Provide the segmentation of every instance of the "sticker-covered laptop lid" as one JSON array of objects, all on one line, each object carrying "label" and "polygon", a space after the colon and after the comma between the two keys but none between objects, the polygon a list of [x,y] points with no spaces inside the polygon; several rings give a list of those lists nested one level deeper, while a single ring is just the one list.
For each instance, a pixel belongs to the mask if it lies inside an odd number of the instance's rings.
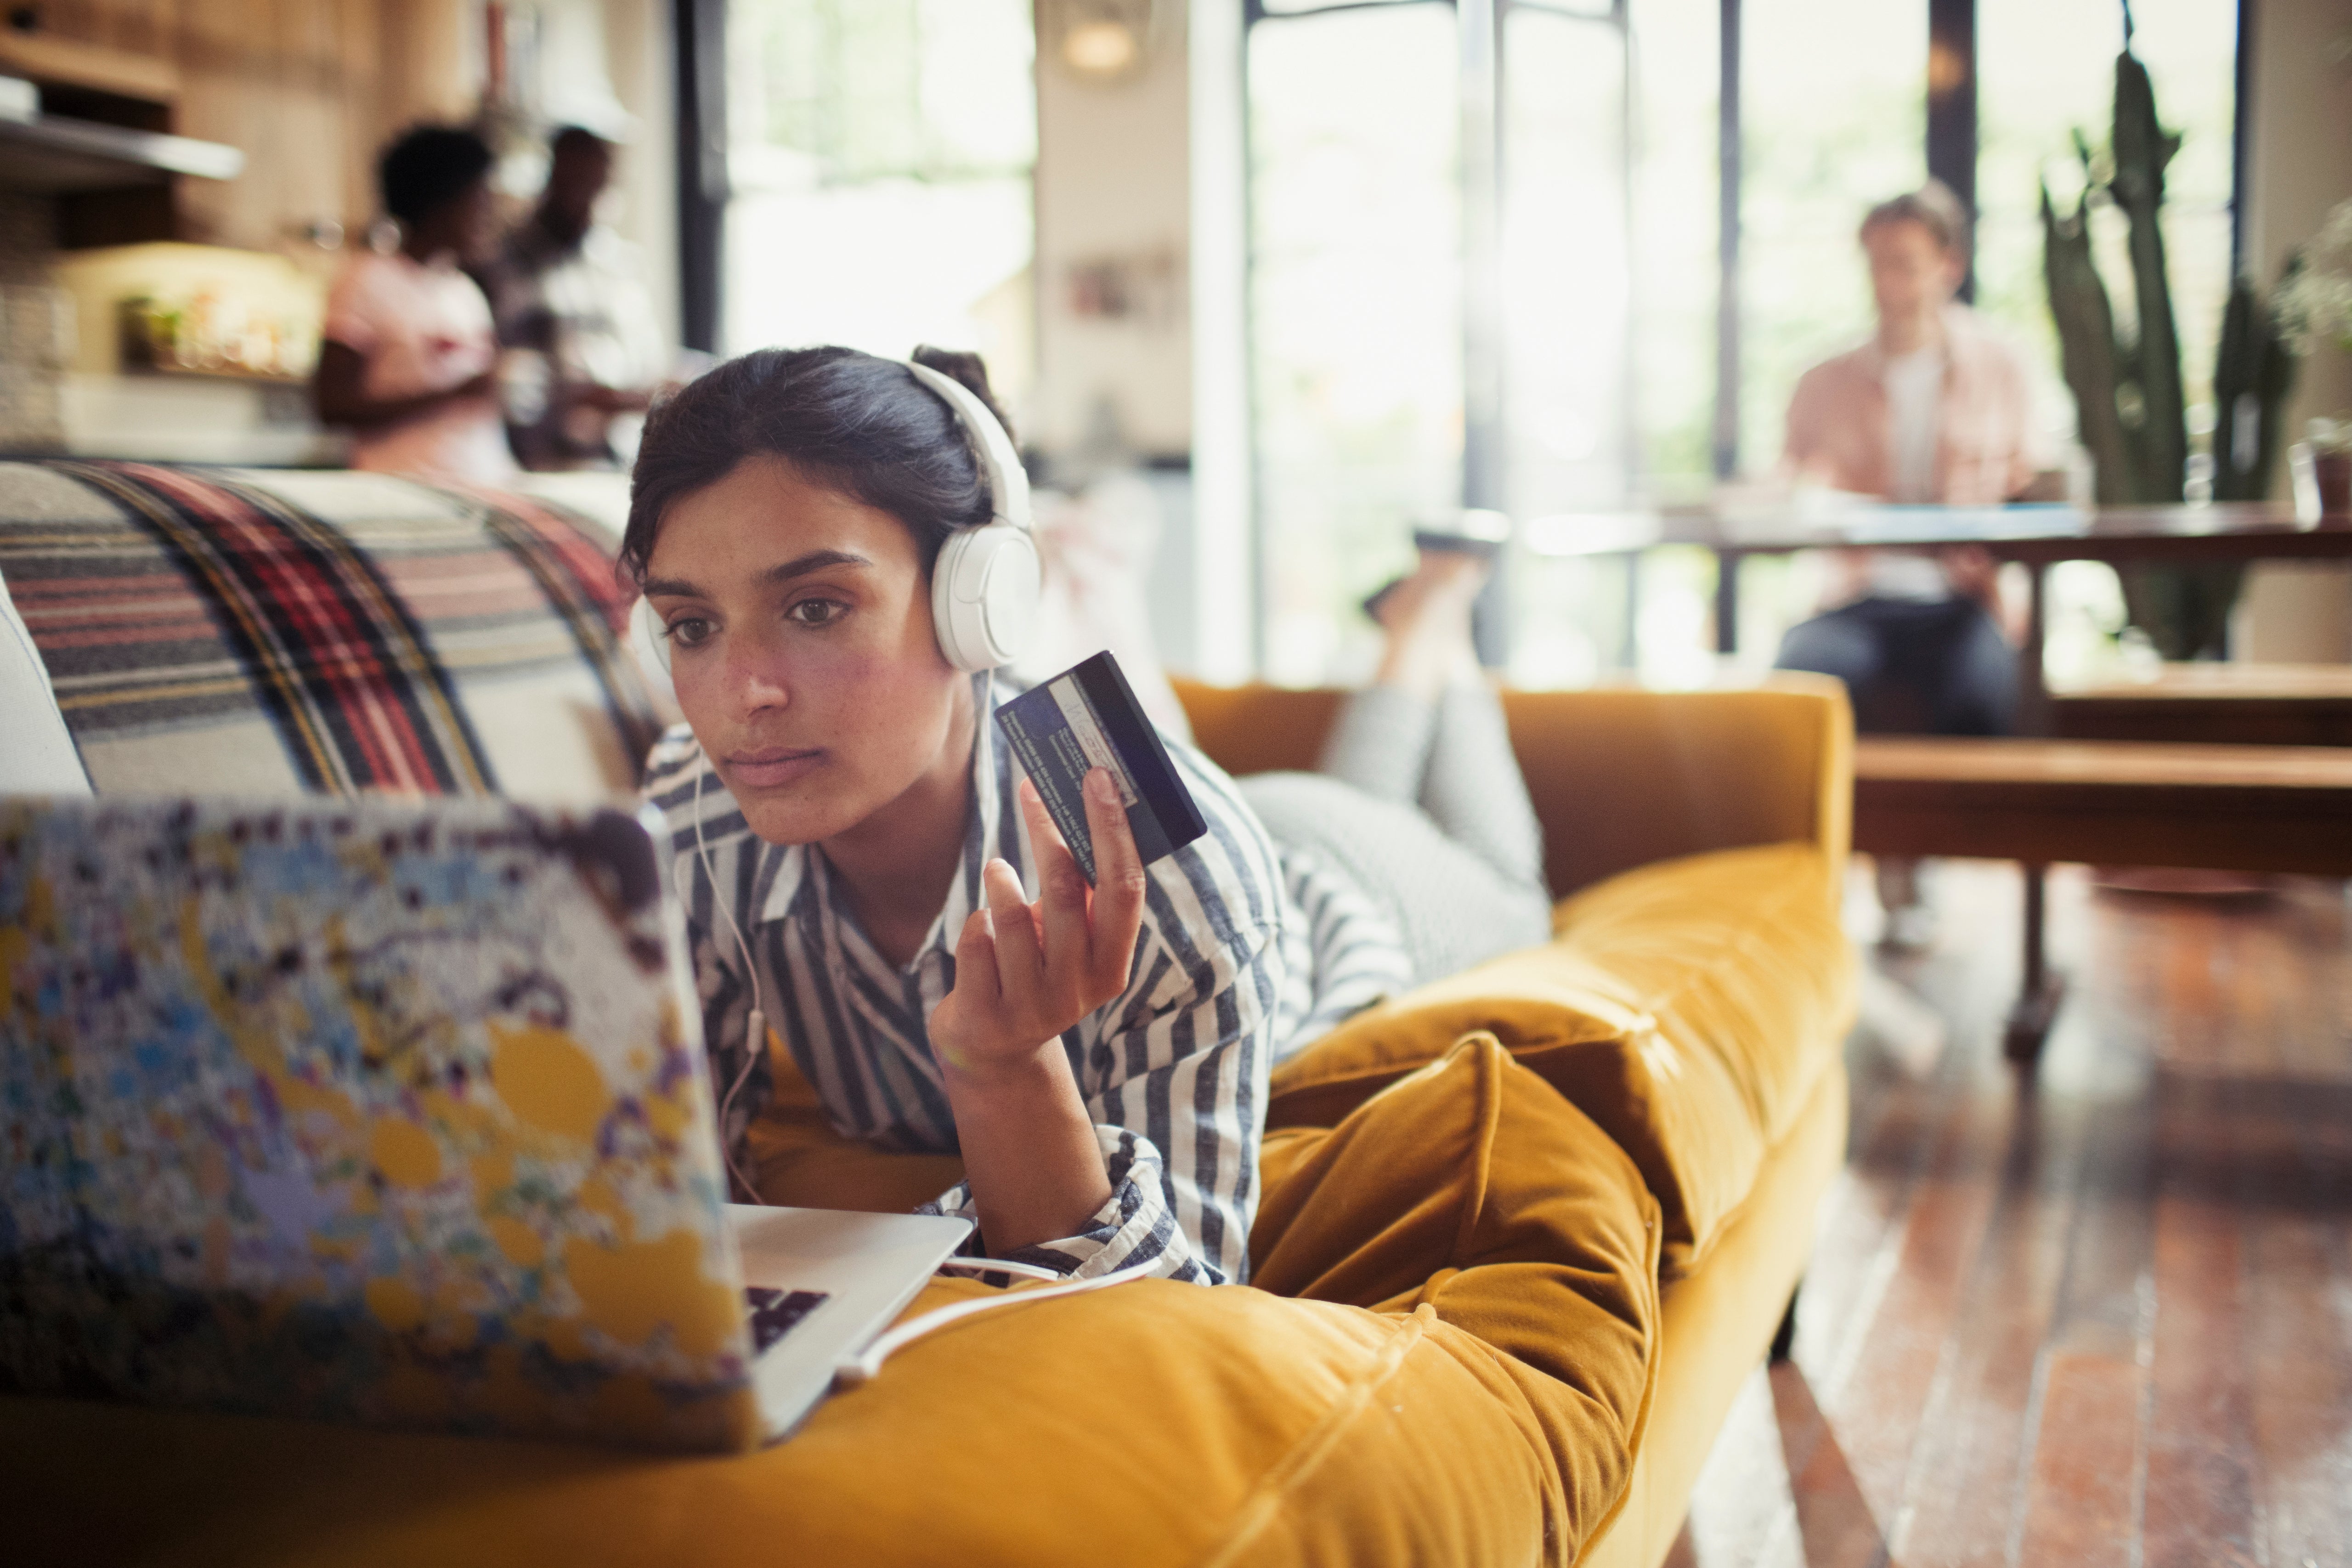
[{"label": "sticker-covered laptop lid", "polygon": [[729,1228],[691,985],[646,830],[620,812],[555,814],[500,803],[44,801],[0,800],[0,1380],[25,1389],[445,1428],[572,1434],[671,1447],[738,1447],[759,1440],[740,1277]]}]

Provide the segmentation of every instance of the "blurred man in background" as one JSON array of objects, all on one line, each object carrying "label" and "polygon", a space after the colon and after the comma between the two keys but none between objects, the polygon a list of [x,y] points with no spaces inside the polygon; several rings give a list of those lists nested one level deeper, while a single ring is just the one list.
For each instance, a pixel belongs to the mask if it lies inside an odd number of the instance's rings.
[{"label": "blurred man in background", "polygon": [[1801,480],[1902,503],[1992,505],[2025,493],[2037,472],[2031,379],[2022,358],[1956,297],[1968,272],[1969,218],[1956,195],[1938,181],[1919,189],[1880,204],[1865,214],[1859,236],[1869,267],[1878,327],[1871,341],[1811,368],[1800,381],[1787,414],[1786,462]]},{"label": "blurred man in background", "polygon": [[[1904,504],[1990,505],[2025,496],[2036,481],[2032,384],[2023,360],[1955,297],[1968,272],[1968,214],[1948,186],[1935,182],[1873,207],[1861,225],[1878,321],[1873,340],[1813,367],[1800,381],[1788,411],[1785,463],[1798,482]],[[1787,633],[1776,663],[1843,679],[1864,731],[1993,736],[2011,729],[2017,700],[2016,653],[2003,629],[1995,563],[1979,548],[1926,554],[1880,551],[1841,552],[1822,612]],[[1917,889],[1916,862],[1886,861],[1878,869],[1890,942],[1923,946],[1933,928]]]},{"label": "blurred man in background", "polygon": [[499,343],[510,355],[507,412],[515,451],[528,468],[552,469],[624,466],[634,454],[636,426],[673,358],[656,322],[634,247],[595,220],[598,203],[614,175],[614,144],[595,132],[574,124],[558,131],[550,142],[550,175],[533,213],[514,230],[484,276],[496,314]]}]

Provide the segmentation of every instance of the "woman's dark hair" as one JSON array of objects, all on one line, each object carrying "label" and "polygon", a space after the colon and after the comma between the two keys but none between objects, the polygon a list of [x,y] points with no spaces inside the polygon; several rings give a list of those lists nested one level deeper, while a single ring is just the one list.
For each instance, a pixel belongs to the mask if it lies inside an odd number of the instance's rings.
[{"label": "woman's dark hair", "polygon": [[[618,571],[632,584],[643,581],[662,515],[677,500],[723,479],[744,458],[764,453],[787,459],[809,479],[897,517],[913,534],[926,575],[948,535],[956,529],[987,523],[992,512],[989,485],[972,443],[944,399],[920,384],[902,363],[843,347],[758,351],[723,363],[655,406],[646,422],[634,468],[630,510],[618,557]],[[920,346],[910,357],[973,390],[1012,431],[991,392],[980,356]]]},{"label": "woman's dark hair", "polygon": [[384,150],[377,168],[383,204],[392,216],[411,226],[424,220],[439,208],[461,196],[490,170],[495,157],[487,143],[474,132],[457,128],[425,124],[407,131]]}]

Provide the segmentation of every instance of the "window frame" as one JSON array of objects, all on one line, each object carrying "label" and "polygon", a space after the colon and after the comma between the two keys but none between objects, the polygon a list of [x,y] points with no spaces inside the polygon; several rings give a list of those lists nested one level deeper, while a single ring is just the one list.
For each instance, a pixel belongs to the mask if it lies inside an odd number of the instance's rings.
[{"label": "window frame", "polygon": [[[1625,205],[1626,244],[1632,246],[1633,159],[1635,81],[1629,0],[1329,0],[1271,11],[1264,0],[1241,0],[1239,82],[1244,110],[1244,362],[1255,384],[1256,322],[1251,279],[1258,256],[1249,163],[1250,40],[1255,27],[1309,23],[1337,14],[1435,4],[1456,12],[1460,55],[1463,267],[1463,446],[1460,503],[1464,508],[1502,508],[1508,489],[1508,370],[1502,259],[1507,59],[1511,12],[1525,11],[1616,31],[1623,78],[1620,85],[1619,185]],[[1256,410],[1250,408],[1248,535],[1254,595],[1254,667],[1264,669],[1270,556]],[[1480,658],[1491,667],[1500,667],[1507,652],[1508,557],[1499,561],[1481,598],[1475,630]],[[1638,406],[1632,341],[1636,270],[1629,265],[1622,396],[1628,413],[1623,460],[1629,482],[1638,479],[1643,465],[1640,435],[1630,411]]]}]

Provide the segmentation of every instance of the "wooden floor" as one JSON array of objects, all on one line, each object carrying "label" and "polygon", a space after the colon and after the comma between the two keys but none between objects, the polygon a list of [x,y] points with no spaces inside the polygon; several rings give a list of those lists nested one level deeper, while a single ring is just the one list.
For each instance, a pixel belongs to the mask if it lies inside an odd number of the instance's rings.
[{"label": "wooden floor", "polygon": [[2240,905],[2093,891],[2079,869],[2053,877],[2053,949],[2074,985],[2035,1085],[2023,1091],[1998,1055],[1999,1017],[2016,980],[2016,873],[1984,863],[1947,863],[1939,885],[1945,943],[1924,960],[1880,963],[1953,1024],[1940,1058],[1906,1069],[1863,1034],[1851,1045],[1855,1115],[1848,1167],[1825,1204],[1791,1363],[1754,1375],[1713,1452],[1671,1563],[1691,1565],[2250,1564],[2276,1568],[2352,1564],[2352,910],[2340,884],[2308,881]]}]

